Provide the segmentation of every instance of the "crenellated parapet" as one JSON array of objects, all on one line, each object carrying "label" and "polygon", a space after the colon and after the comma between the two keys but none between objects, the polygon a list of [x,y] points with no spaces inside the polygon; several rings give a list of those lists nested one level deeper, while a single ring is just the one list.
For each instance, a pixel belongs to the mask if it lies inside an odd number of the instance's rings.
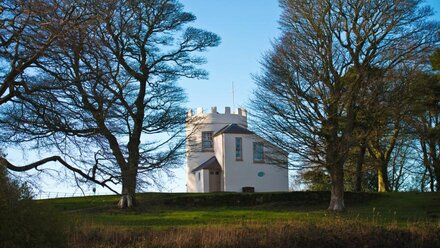
[{"label": "crenellated parapet", "polygon": [[227,106],[225,108],[223,113],[219,113],[216,106],[212,107],[211,107],[210,111],[206,111],[201,107],[196,108],[194,112],[193,109],[189,109],[187,113],[187,116],[190,117],[198,115],[218,114],[229,115],[236,115],[244,117],[247,117],[247,110],[243,108],[239,108],[231,112],[231,108]]}]

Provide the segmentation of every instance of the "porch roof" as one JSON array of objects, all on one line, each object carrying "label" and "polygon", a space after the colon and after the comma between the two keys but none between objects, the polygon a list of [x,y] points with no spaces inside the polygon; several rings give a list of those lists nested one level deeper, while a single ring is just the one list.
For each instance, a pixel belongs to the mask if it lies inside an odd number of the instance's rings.
[{"label": "porch roof", "polygon": [[191,171],[194,173],[197,171],[204,169],[210,169],[221,170],[221,167],[217,160],[215,156],[214,156],[209,159]]}]

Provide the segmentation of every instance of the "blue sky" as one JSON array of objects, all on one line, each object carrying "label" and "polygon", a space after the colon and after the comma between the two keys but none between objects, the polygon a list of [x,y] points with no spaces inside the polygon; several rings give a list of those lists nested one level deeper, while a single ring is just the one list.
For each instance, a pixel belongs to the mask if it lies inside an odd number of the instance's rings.
[{"label": "blue sky", "polygon": [[[260,67],[259,63],[263,54],[271,49],[271,42],[279,35],[278,20],[281,11],[277,0],[182,0],[186,10],[196,15],[197,19],[193,26],[208,30],[217,34],[223,39],[219,47],[212,48],[204,55],[209,62],[204,66],[210,74],[209,80],[181,80],[181,84],[185,89],[188,95],[189,101],[187,105],[192,108],[201,107],[207,109],[213,106],[218,106],[221,111],[224,106],[232,106],[232,82],[234,82],[235,94],[235,107],[244,107],[248,104],[254,85],[251,74],[258,74]],[[433,7],[436,12],[435,18],[440,20],[440,0],[429,0],[424,3]]]},{"label": "blue sky", "polygon": [[[206,109],[216,105],[222,113],[224,106],[232,106],[232,82],[234,82],[235,94],[235,107],[246,107],[252,94],[254,84],[251,74],[258,74],[260,70],[259,62],[263,54],[271,49],[271,42],[279,35],[278,20],[281,11],[276,0],[181,0],[186,10],[196,15],[197,19],[193,26],[211,31],[219,35],[223,41],[218,47],[209,49],[204,55],[207,60],[207,64],[203,66],[209,73],[209,80],[181,79],[180,84],[186,91],[188,98],[187,106],[192,108],[201,107]],[[63,185],[59,185],[51,180],[46,179],[41,185],[43,191],[60,192],[71,192],[75,190],[73,181]],[[176,178],[166,185],[165,191],[185,191],[185,178],[184,167],[176,170]],[[24,156],[14,152],[9,158],[19,164],[31,162],[37,155]],[[425,3],[432,6],[436,12],[435,18],[440,20],[440,0],[430,0]],[[98,188],[97,193],[106,193],[104,189]],[[46,153],[40,156],[45,157]]]},{"label": "blue sky", "polygon": [[182,0],[186,10],[196,15],[197,20],[193,25],[213,32],[219,35],[222,41],[219,47],[212,48],[205,54],[208,62],[205,66],[209,73],[209,80],[182,80],[182,85],[186,90],[189,99],[188,106],[193,108],[200,107],[208,108],[212,106],[217,106],[221,109],[225,106],[232,106],[232,82],[234,82],[235,94],[235,107],[246,105],[254,84],[251,77],[251,73],[257,73],[259,69],[259,62],[263,54],[270,49],[272,40],[278,35],[278,17],[281,12],[277,1],[271,0],[210,0]]}]

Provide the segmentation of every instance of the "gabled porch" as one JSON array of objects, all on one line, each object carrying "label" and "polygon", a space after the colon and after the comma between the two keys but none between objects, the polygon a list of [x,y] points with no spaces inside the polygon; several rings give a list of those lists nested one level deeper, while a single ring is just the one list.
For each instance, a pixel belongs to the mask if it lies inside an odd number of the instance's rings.
[{"label": "gabled porch", "polygon": [[221,166],[215,156],[214,156],[209,159],[191,171],[195,174],[196,182],[196,187],[198,192],[218,192],[223,191],[222,182],[223,175]]}]

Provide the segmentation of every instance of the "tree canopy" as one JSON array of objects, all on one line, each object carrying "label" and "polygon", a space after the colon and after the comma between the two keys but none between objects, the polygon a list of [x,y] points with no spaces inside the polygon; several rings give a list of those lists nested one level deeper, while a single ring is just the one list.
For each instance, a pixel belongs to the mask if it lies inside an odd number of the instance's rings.
[{"label": "tree canopy", "polygon": [[[74,12],[90,11],[90,15],[85,18],[80,26],[64,31],[62,38],[54,41],[44,54],[32,63],[32,70],[26,78],[38,78],[33,82],[39,89],[31,92],[19,90],[15,100],[3,108],[1,121],[3,142],[22,144],[28,142],[58,149],[63,158],[56,157],[57,162],[63,160],[65,164],[73,163],[72,168],[78,168],[75,172],[110,188],[109,183],[122,183],[122,195],[119,207],[131,207],[134,203],[134,194],[136,189],[156,182],[158,171],[177,166],[183,153],[185,114],[182,104],[185,100],[185,94],[177,84],[179,77],[206,78],[208,72],[198,67],[205,62],[199,53],[219,44],[219,36],[187,25],[195,20],[195,16],[185,11],[178,1],[168,0],[141,1],[111,0],[105,1],[78,2]],[[20,170],[21,168],[9,166],[10,169]],[[26,167],[33,168],[41,165]]]},{"label": "tree canopy", "polygon": [[387,86],[389,81],[383,81],[405,64],[417,63],[433,51],[438,39],[439,23],[428,19],[432,14],[431,8],[422,5],[422,1],[414,0],[385,1],[341,0],[329,1],[281,0],[280,4],[283,10],[280,22],[282,33],[272,49],[262,60],[263,73],[255,77],[257,86],[252,103],[260,133],[267,139],[292,153],[292,164],[301,168],[321,166],[329,172],[332,184],[330,210],[343,210],[344,168],[351,148],[359,143],[354,131],[360,126],[357,120],[363,109],[371,105],[377,92]]}]

